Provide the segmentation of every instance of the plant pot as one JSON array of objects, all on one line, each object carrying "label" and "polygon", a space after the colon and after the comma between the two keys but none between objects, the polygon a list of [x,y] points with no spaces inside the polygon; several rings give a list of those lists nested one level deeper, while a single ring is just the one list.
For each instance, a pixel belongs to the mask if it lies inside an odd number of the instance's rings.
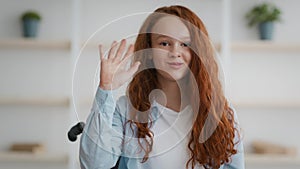
[{"label": "plant pot", "polygon": [[272,40],[273,38],[274,23],[272,22],[263,22],[259,24],[259,28],[260,38],[262,40]]},{"label": "plant pot", "polygon": [[39,21],[40,20],[32,19],[26,19],[24,20],[23,21],[23,36],[26,37],[36,37],[38,33]]}]

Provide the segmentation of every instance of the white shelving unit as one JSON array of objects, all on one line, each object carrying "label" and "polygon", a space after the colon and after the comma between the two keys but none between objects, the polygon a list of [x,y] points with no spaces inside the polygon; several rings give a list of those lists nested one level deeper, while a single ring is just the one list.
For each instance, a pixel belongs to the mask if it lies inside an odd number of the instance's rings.
[{"label": "white shelving unit", "polygon": [[265,165],[280,165],[285,166],[296,165],[300,165],[300,157],[294,156],[273,155],[269,155],[253,154],[245,154],[245,157],[246,165],[256,164]]},{"label": "white shelving unit", "polygon": [[300,50],[300,43],[292,42],[283,42],[265,41],[241,41],[239,42],[233,42],[231,45],[231,50],[235,52],[240,52],[259,51],[270,51],[279,52],[299,52]]},{"label": "white shelving unit", "polygon": [[[36,62],[38,65],[40,60],[45,64],[42,59],[49,60],[54,59],[52,63],[55,67],[52,69],[63,68],[59,62],[57,67],[54,62],[59,59],[61,53],[63,62],[68,61],[68,66],[71,70],[66,71],[62,70],[62,76],[68,74],[67,86],[72,86],[72,75],[75,56],[78,51],[75,46],[79,44],[76,38],[81,35],[75,33],[76,29],[79,25],[71,25],[73,26],[68,28],[71,38],[58,38],[56,35],[52,37],[34,38],[0,38],[0,51],[8,55],[14,52],[18,52],[20,60],[29,59],[40,56]],[[69,119],[65,119],[65,123],[73,124],[75,115],[72,106],[72,96],[71,89],[67,96],[64,92],[61,97],[55,93],[49,96],[49,94],[43,95],[26,95],[12,94],[12,96],[5,94],[0,96],[0,108],[5,111],[9,110],[9,112],[14,111],[9,109],[16,109],[16,111],[23,111],[19,109],[26,109],[25,111],[32,113],[39,113],[39,116],[50,116],[49,120],[56,122],[56,118],[64,118],[67,114]],[[80,168],[73,162],[79,158],[74,153],[79,149],[76,145],[69,143],[64,147],[70,147],[63,151],[64,153],[50,149],[46,145],[46,151],[39,153],[11,152],[4,148],[0,151],[0,168],[18,168],[24,164],[24,168],[41,168],[39,167],[48,168],[71,169]],[[50,137],[61,137],[60,135],[51,133],[55,129],[65,132],[66,128],[62,128],[63,124],[54,124],[53,126],[49,126],[50,132],[45,130],[43,138],[38,136],[36,140],[42,140],[49,137],[46,135],[53,135]],[[52,12],[46,9],[41,10],[44,6],[40,4],[54,3],[45,1],[30,5],[42,12],[47,11],[42,14],[44,20],[48,21],[57,16],[47,17],[47,12]],[[70,14],[74,21],[73,24],[77,22],[79,12],[76,8],[72,8]],[[76,6],[80,0],[72,0],[66,5]],[[48,70],[43,72],[53,75],[50,76],[60,76],[61,74],[52,74],[57,71]],[[59,111],[59,113],[49,114],[42,112],[35,112],[37,111],[41,111],[45,108],[47,112]],[[0,56],[0,59],[7,61],[7,60],[12,59],[4,55],[5,56]],[[20,114],[15,114],[16,118],[24,116],[24,112],[20,112]],[[70,25],[66,22],[67,25],[61,25],[65,29]],[[45,56],[41,56],[46,52],[52,53]],[[32,126],[33,128],[38,127],[44,128],[44,126]],[[67,139],[66,134],[68,133],[64,133],[64,140]],[[56,85],[65,84],[61,83],[53,83]],[[22,80],[22,71],[19,76]],[[21,81],[20,83],[20,88],[23,88]],[[20,51],[25,53],[25,55],[20,54]],[[65,4],[64,2],[53,2]],[[62,18],[69,16],[58,16]],[[10,130],[8,125],[6,130]],[[24,140],[28,140],[25,135]],[[12,58],[16,58],[18,56],[13,56]],[[32,125],[36,124],[35,120]],[[33,71],[36,67],[32,67]],[[43,80],[38,78],[35,80]],[[39,109],[31,109],[37,107]],[[13,132],[9,136],[13,136]],[[6,146],[10,146],[8,142]],[[32,1],[27,3],[34,3]],[[50,4],[47,5],[51,8]],[[55,56],[52,59],[51,56]],[[26,125],[24,128],[28,128]],[[63,143],[57,143],[60,145]],[[61,138],[57,140],[62,140]]]},{"label": "white shelving unit", "polygon": [[300,102],[298,101],[270,101],[262,100],[244,101],[232,100],[232,104],[235,106],[241,107],[244,108],[249,108],[253,107],[262,108],[280,108],[284,109],[285,108],[289,108],[300,109]]},{"label": "white shelving unit", "polygon": [[[30,39],[0,39],[0,49],[11,50],[15,49],[42,50],[63,50],[68,52],[70,57],[70,72],[72,72],[79,49],[83,44],[80,40],[80,26],[79,22],[81,15],[80,0],[72,0],[72,23],[71,38],[66,40]],[[225,70],[228,70],[232,58],[230,57],[231,53],[236,52],[267,51],[279,52],[300,52],[300,43],[292,42],[274,42],[252,41],[235,41],[231,42],[230,37],[230,24],[228,24],[230,21],[231,0],[221,0],[222,5],[223,35],[220,43],[215,43],[215,48],[220,51],[225,62]],[[0,162],[8,162],[55,163],[66,164],[69,169],[78,169],[78,157],[77,155],[78,145],[74,144],[69,147],[68,154],[55,154],[51,153],[41,154],[19,154],[4,152],[0,153]],[[65,107],[69,108],[70,118],[68,121],[72,122],[76,121],[74,112],[72,95],[71,94],[66,97],[55,97],[51,98],[45,97],[21,98],[11,97],[13,98],[1,97],[0,100],[0,106],[13,106],[17,105],[34,106],[44,106]],[[281,164],[285,164],[300,165],[300,159],[297,157],[293,158],[287,157],[264,155],[260,155],[246,154],[246,164],[256,164],[267,165],[276,163]],[[263,102],[255,100],[256,101],[236,101],[232,103],[238,107],[254,107],[267,108],[271,107],[276,108],[295,108],[300,109],[300,102]],[[92,48],[97,47],[98,43],[89,43],[88,46]],[[229,79],[231,74],[227,74]],[[70,77],[70,87],[72,78]]]},{"label": "white shelving unit", "polygon": [[[238,112],[239,119],[244,116],[244,122],[248,120],[247,129],[250,130],[251,137],[244,133],[244,138],[249,139],[265,139],[271,142],[276,140],[273,138],[279,135],[284,139],[289,139],[286,135],[282,136],[280,134],[284,129],[273,131],[287,123],[287,119],[295,117],[296,111],[300,111],[300,102],[299,97],[295,97],[300,90],[295,89],[292,98],[285,95],[282,98],[275,94],[273,98],[270,88],[276,93],[276,89],[283,91],[287,90],[292,91],[287,87],[280,88],[276,84],[273,86],[272,82],[276,81],[284,86],[288,83],[294,82],[294,84],[298,84],[297,77],[294,77],[294,73],[289,74],[286,72],[297,71],[294,63],[290,69],[286,65],[295,61],[298,63],[297,59],[300,54],[300,41],[297,39],[291,41],[287,40],[276,39],[276,34],[281,33],[281,37],[287,30],[293,32],[293,31],[286,29],[283,31],[279,27],[289,22],[288,8],[282,9],[284,14],[282,16],[285,23],[276,25],[275,30],[275,40],[268,41],[258,40],[247,40],[247,38],[239,37],[243,31],[238,30],[236,27],[241,27],[241,22],[244,22],[244,16],[247,9],[241,3],[248,3],[250,10],[250,5],[261,3],[257,1],[240,2],[237,0],[226,1],[231,4],[228,8],[233,7],[230,11],[230,25],[228,25],[228,29],[233,30],[226,46],[228,51],[227,62],[227,67],[234,67],[240,63],[250,65],[244,65],[249,69],[244,76],[242,83],[250,89],[239,88],[252,91],[249,97],[237,97],[231,100],[234,107],[239,110],[244,110]],[[298,148],[298,155],[294,156],[266,154],[249,154],[246,151],[245,158],[246,168],[251,169],[257,169],[286,168],[295,169],[300,167],[300,157]],[[285,73],[279,74],[275,79],[272,75],[270,78],[270,85],[265,95],[258,93],[258,96],[267,96],[260,98],[254,96],[255,91],[251,90],[251,85],[256,76],[258,84],[268,81],[268,76],[273,74],[275,76],[279,73],[274,70],[276,66]],[[232,79],[242,75],[241,73],[231,72],[227,78]],[[289,143],[294,145],[295,141],[290,140],[281,142],[277,139],[278,144],[285,144]],[[284,1],[270,2],[277,4],[281,9]],[[265,69],[259,69],[256,74],[249,71],[255,72],[255,67],[262,68],[265,63]],[[280,118],[288,118],[283,120],[282,124],[276,124]],[[249,87],[245,82],[248,76],[252,76],[249,81]],[[296,80],[290,80],[293,78],[283,78],[285,76],[290,77],[291,75]],[[261,81],[261,77],[266,77],[265,81]],[[237,79],[234,86],[231,90],[235,90]],[[286,133],[291,133],[288,126]],[[291,119],[291,126],[295,126]],[[244,12],[243,16],[240,15],[243,10]],[[296,25],[290,24],[291,28]],[[264,93],[263,89],[258,91]],[[261,115],[264,120],[259,119]],[[263,65],[258,63],[263,61]],[[286,117],[284,117],[283,113],[286,113]],[[265,136],[260,136],[262,132]],[[250,121],[254,124],[249,125]],[[242,68],[243,74],[245,69]],[[271,61],[268,63],[268,58]],[[243,68],[243,65],[238,66]],[[273,140],[267,137],[270,136]],[[244,23],[246,29],[246,22]],[[232,29],[229,28],[232,25]],[[288,79],[288,82],[284,81]],[[241,124],[243,130],[243,124]],[[238,71],[238,69],[233,70]],[[282,78],[280,83],[280,78]],[[263,121],[267,119],[268,121]]]},{"label": "white shelving unit", "polygon": [[48,98],[0,98],[0,106],[14,106],[18,105],[29,106],[51,106],[64,107],[68,107],[70,104],[70,99],[68,98],[50,98],[46,97]]},{"label": "white shelving unit", "polygon": [[18,163],[22,162],[31,163],[56,163],[65,164],[65,166],[68,162],[68,155],[45,153],[23,153],[7,152],[3,152],[1,153],[0,154],[0,162],[7,162]]},{"label": "white shelving unit", "polygon": [[63,50],[70,50],[70,46],[71,42],[68,40],[55,40],[37,39],[29,39],[22,38],[18,39],[1,39],[0,42],[0,49],[12,49],[16,48],[23,49],[33,49],[31,50],[37,49],[44,50],[44,49]]}]

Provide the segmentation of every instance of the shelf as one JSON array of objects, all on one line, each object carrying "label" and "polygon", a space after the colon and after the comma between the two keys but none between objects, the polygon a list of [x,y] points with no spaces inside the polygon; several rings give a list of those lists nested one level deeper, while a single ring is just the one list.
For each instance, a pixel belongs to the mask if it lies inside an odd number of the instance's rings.
[{"label": "shelf", "polygon": [[[17,48],[22,49],[54,49],[69,50],[71,45],[71,42],[67,40],[51,40],[31,39],[27,39],[24,38],[20,39],[0,39],[0,48],[11,49]],[[90,42],[86,44],[84,43],[86,42],[82,42],[80,47],[84,47],[93,48],[97,49],[100,43],[94,42]],[[219,43],[214,43],[214,46],[217,51],[220,51],[221,49],[221,44]],[[110,48],[110,44],[106,43],[104,43],[103,47],[105,48],[103,49],[108,49]],[[133,43],[131,40],[129,43]]]},{"label": "shelf", "polygon": [[296,156],[292,156],[276,155],[272,155],[254,154],[245,154],[245,162],[247,165],[252,164],[275,165],[300,165],[300,157]]},{"label": "shelf", "polygon": [[[0,155],[0,162],[27,162],[38,163],[36,162],[45,163],[62,163],[67,164],[68,160],[68,156],[63,154],[40,153],[33,154],[31,153],[25,153],[5,152],[1,152]],[[266,164],[275,165],[300,165],[300,157],[294,156],[272,155],[250,154],[245,154],[245,162],[247,165],[252,164],[261,164],[268,165]]]},{"label": "shelf", "polygon": [[251,51],[255,51],[259,50],[262,51],[262,50],[267,51],[273,51],[271,52],[278,51],[285,52],[300,51],[300,42],[296,43],[297,42],[280,42],[268,41],[264,41],[260,40],[262,41],[248,41],[232,42],[231,45],[231,50],[234,51],[246,51],[244,52]]},{"label": "shelf", "polygon": [[70,99],[68,98],[0,98],[0,105],[5,106],[23,105],[24,106],[65,106],[65,107],[69,105],[70,103]]},{"label": "shelf", "polygon": [[232,101],[232,103],[235,107],[246,108],[271,108],[286,109],[290,108],[295,109],[300,109],[300,103],[299,101],[289,102],[282,102],[276,101],[270,102],[272,101],[265,102],[267,101],[260,101],[262,102],[255,100],[257,101],[250,102],[249,100],[248,102],[244,101]]},{"label": "shelf", "polygon": [[[84,41],[81,44],[81,48],[85,49],[89,48],[89,49],[93,48],[91,49],[98,49],[98,45],[102,44],[103,45],[103,49],[106,50],[110,48],[111,47],[111,43],[110,45],[111,42],[108,43],[102,42],[88,41],[90,42]],[[216,51],[217,50],[219,53],[221,50],[221,43],[212,43]],[[128,40],[127,44],[134,44],[134,40]]]},{"label": "shelf", "polygon": [[67,40],[51,40],[33,39],[28,39],[22,38],[24,39],[1,39],[0,42],[0,48],[11,48],[30,49],[57,49],[66,50],[70,49],[70,46],[71,42]]},{"label": "shelf", "polygon": [[[71,43],[69,40],[52,40],[32,39],[28,39],[22,38],[24,39],[1,39],[0,42],[0,48],[13,48],[34,49],[64,49],[66,50],[70,49]],[[289,51],[287,52],[294,51],[300,51],[300,43],[293,42],[289,42],[285,43],[285,42],[263,41],[241,41],[239,42],[232,42],[231,45],[231,50],[236,51],[246,51],[261,50],[282,51],[284,52]],[[97,47],[99,43],[95,42],[89,42],[86,47]],[[218,51],[222,50],[221,49],[221,44],[219,43],[214,43],[215,49]],[[111,46],[106,44],[105,43],[104,47],[108,48]],[[83,45],[85,43],[82,43],[82,47]]]},{"label": "shelf", "polygon": [[9,152],[0,152],[0,162],[14,162],[12,163],[19,162],[24,162],[37,163],[35,162],[44,163],[62,163],[67,164],[68,162],[68,156],[63,154],[59,154],[43,153],[27,153]]}]

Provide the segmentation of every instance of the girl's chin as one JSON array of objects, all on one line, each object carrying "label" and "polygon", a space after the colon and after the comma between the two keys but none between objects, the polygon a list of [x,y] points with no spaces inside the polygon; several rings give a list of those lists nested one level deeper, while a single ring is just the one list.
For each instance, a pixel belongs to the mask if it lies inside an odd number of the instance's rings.
[{"label": "girl's chin", "polygon": [[170,71],[170,73],[169,73],[165,71],[159,70],[161,71],[158,71],[159,78],[162,80],[173,81],[179,81],[185,78],[186,76],[187,78],[188,72],[177,71],[173,72],[175,71]]},{"label": "girl's chin", "polygon": [[162,76],[161,74],[162,80],[174,81],[178,81],[182,80],[187,76],[183,74],[181,75],[175,74],[177,75],[167,74],[169,75],[163,74]]}]

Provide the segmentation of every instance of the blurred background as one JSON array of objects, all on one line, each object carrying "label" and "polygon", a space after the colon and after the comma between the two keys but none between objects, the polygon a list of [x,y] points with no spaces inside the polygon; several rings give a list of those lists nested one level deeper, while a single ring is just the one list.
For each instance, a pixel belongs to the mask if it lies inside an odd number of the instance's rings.
[{"label": "blurred background", "polygon": [[[300,77],[300,35],[296,32],[300,31],[299,12],[300,0],[242,0],[190,0],[186,1],[146,0],[109,1],[99,0],[54,0],[50,1],[40,0],[0,0],[0,80],[0,168],[11,169],[27,168],[62,169],[72,169],[79,168],[78,157],[79,141],[73,143],[68,141],[66,132],[79,121],[85,121],[89,113],[97,85],[99,65],[99,60],[97,44],[101,43],[107,48],[112,41],[128,38],[132,43],[142,22],[148,14],[158,7],[178,4],[186,6],[195,12],[204,22],[217,51],[225,81],[225,93],[237,112],[242,133],[245,149],[246,168],[251,169],[287,168],[292,169],[300,168],[300,132]],[[280,11],[280,21],[275,20],[273,30],[273,36],[266,39],[261,39],[258,30],[258,25],[248,27],[249,18],[244,17],[254,7],[265,2],[273,3]],[[34,29],[34,25],[38,25],[36,34],[33,30],[23,30],[26,25]],[[31,23],[24,23],[27,17],[36,19]],[[125,88],[121,88],[118,94],[121,95]]]}]

